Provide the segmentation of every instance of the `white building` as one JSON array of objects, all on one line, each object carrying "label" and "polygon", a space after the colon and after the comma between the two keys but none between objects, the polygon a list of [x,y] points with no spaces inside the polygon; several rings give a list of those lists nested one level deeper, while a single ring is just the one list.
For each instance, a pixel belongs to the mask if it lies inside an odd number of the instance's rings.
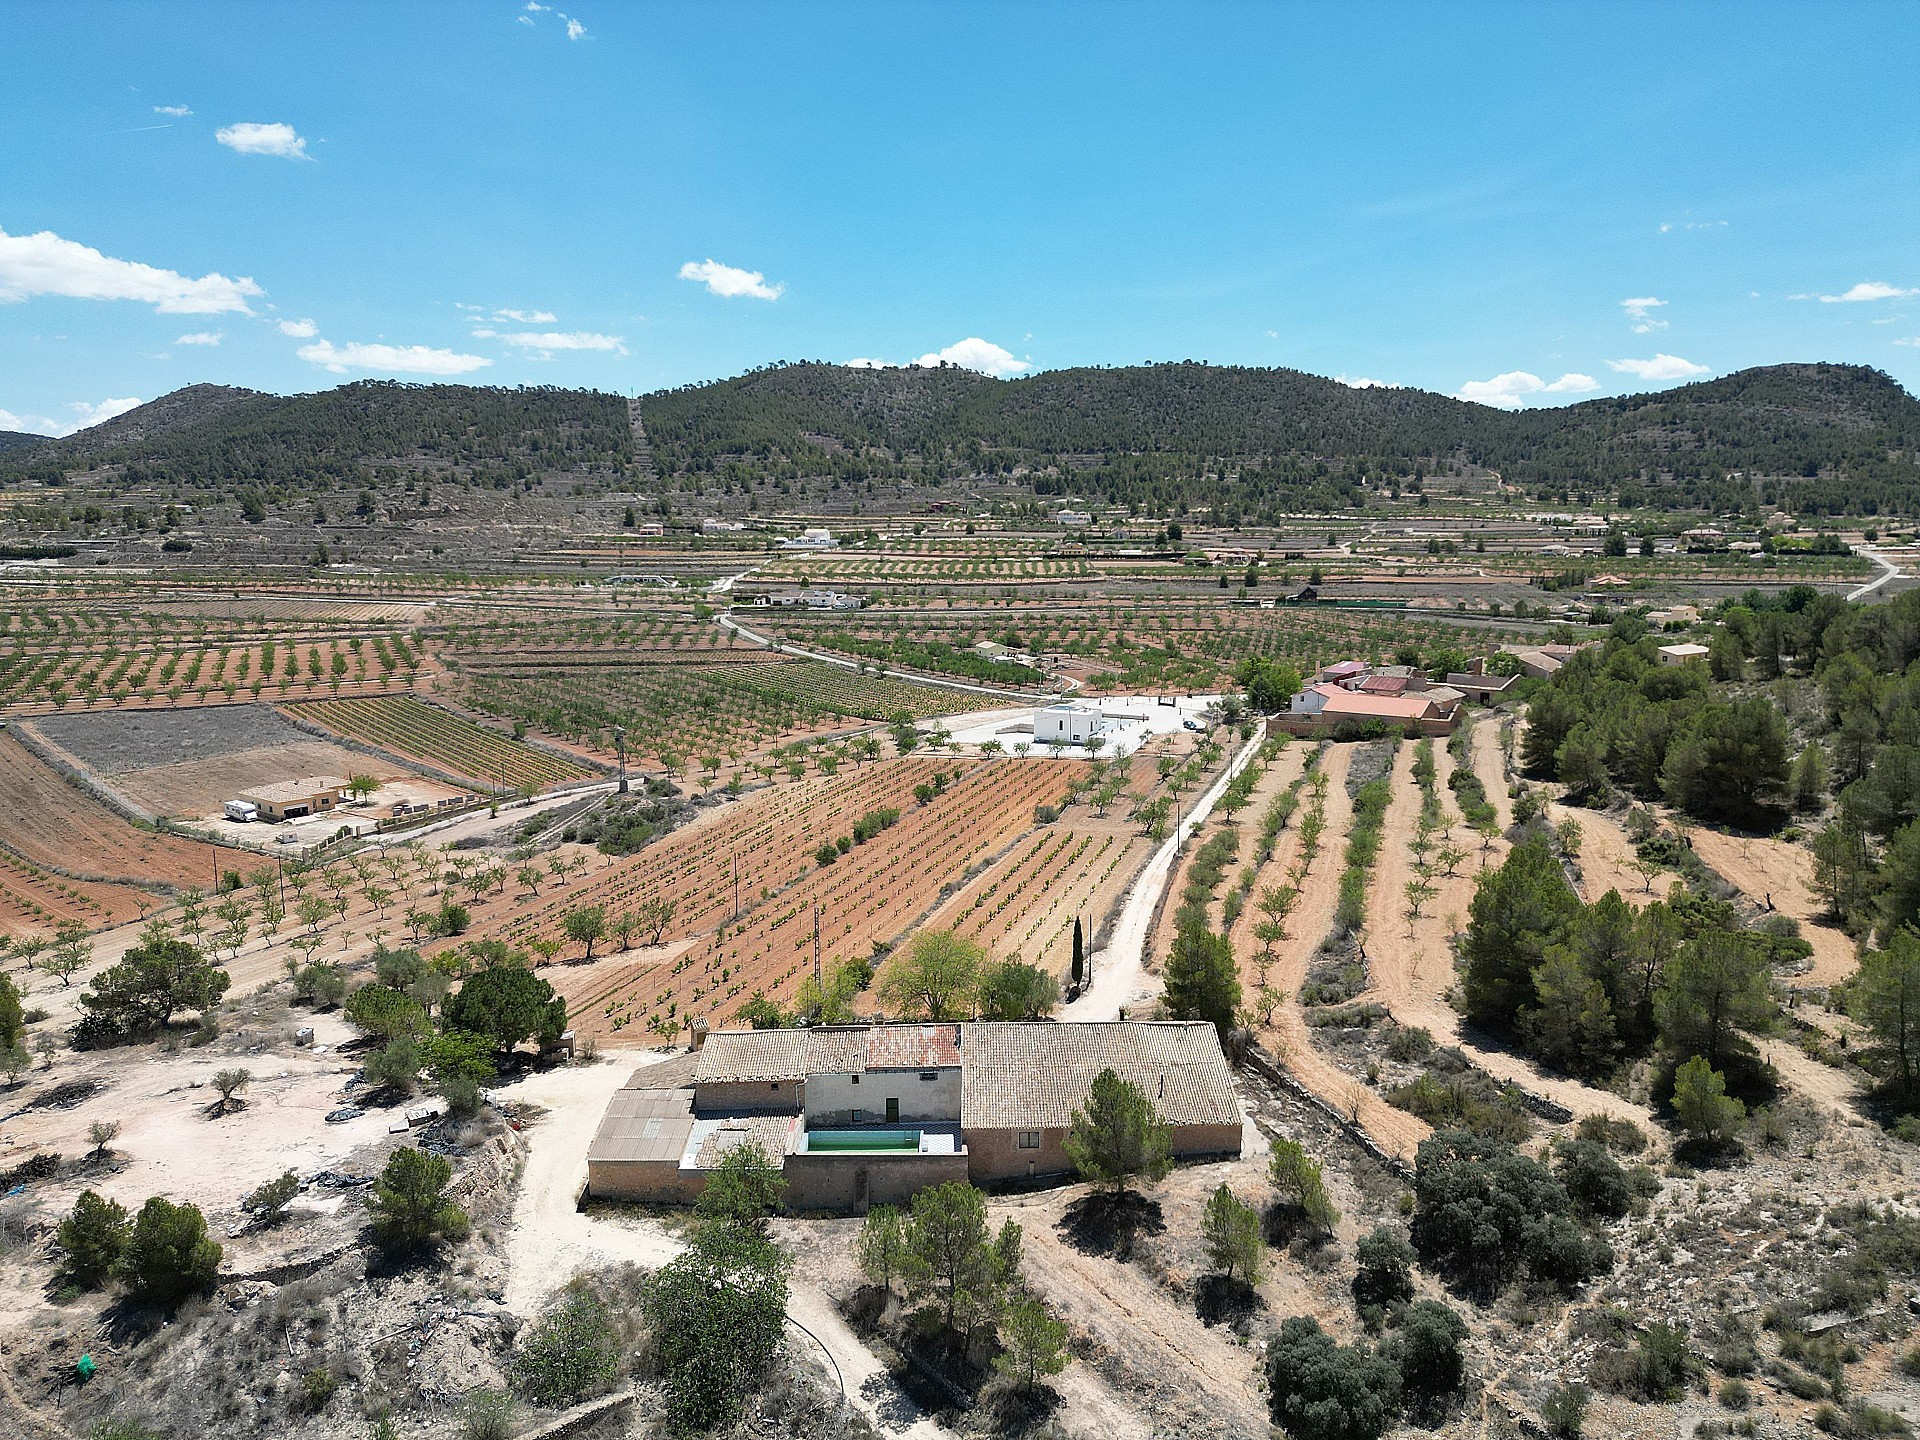
[{"label": "white building", "polygon": [[1086,527],[1092,523],[1092,517],[1089,511],[1062,510],[1054,517],[1060,525],[1071,527]]},{"label": "white building", "polygon": [[1121,728],[1124,722],[1119,718],[1106,715],[1098,706],[1079,702],[1063,702],[1035,709],[1034,716],[1035,741],[1041,744],[1059,743],[1083,745],[1095,738],[1107,735]]},{"label": "white building", "polygon": [[1680,666],[1688,663],[1707,659],[1710,653],[1708,647],[1691,643],[1681,643],[1659,647],[1660,663],[1665,666]]},{"label": "white building", "polygon": [[804,550],[821,550],[835,548],[838,543],[828,529],[819,527],[808,527],[798,537],[781,541],[782,548]]}]

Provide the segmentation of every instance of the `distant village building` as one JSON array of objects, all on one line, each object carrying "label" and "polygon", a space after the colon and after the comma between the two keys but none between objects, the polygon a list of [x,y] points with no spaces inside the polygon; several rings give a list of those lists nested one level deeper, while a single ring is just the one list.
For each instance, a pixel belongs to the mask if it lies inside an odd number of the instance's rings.
[{"label": "distant village building", "polygon": [[1705,660],[1709,654],[1708,647],[1692,643],[1679,643],[1659,647],[1660,664],[1664,666],[1680,666],[1691,662]]},{"label": "distant village building", "polygon": [[865,603],[864,597],[828,589],[810,587],[790,590],[756,593],[751,600],[755,607],[773,607],[806,608],[837,611],[859,610]]},{"label": "distant village building", "polygon": [[803,530],[799,536],[781,541],[781,547],[790,550],[823,550],[837,547],[838,542],[827,528],[810,527]]},{"label": "distant village building", "polygon": [[741,1144],[758,1143],[782,1166],[791,1209],[863,1211],[872,1204],[900,1204],[922,1189],[948,1181],[1005,1182],[1069,1175],[1066,1136],[1097,1075],[1109,1068],[1144,1091],[1172,1132],[1172,1154],[1181,1159],[1236,1157],[1242,1152],[1242,1117],[1215,1029],[1209,1022],[1147,1022],[857,1025],[712,1033],[687,1068],[668,1076],[675,1084],[650,1089],[651,1067],[641,1069],[615,1094],[588,1152],[588,1194],[600,1198],[691,1204],[726,1154]]},{"label": "distant village building", "polygon": [[1056,522],[1062,526],[1075,527],[1086,527],[1092,523],[1092,515],[1087,511],[1063,510],[1054,515]]}]

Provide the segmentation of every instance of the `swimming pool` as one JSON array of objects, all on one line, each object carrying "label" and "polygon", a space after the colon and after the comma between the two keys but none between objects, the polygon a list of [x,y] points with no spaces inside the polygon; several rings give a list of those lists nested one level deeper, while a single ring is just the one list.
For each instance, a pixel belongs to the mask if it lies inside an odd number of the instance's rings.
[{"label": "swimming pool", "polygon": [[917,1129],[890,1129],[819,1129],[806,1132],[806,1148],[809,1153],[830,1152],[918,1152],[922,1147],[922,1132]]}]

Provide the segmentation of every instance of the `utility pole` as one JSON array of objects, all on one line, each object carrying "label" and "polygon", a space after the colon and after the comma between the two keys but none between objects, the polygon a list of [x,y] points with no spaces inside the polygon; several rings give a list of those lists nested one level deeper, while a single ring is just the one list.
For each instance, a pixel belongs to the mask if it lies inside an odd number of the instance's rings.
[{"label": "utility pole", "polygon": [[732,878],[733,900],[732,923],[738,924],[740,914],[739,891],[738,851],[737,844],[733,847],[730,865]]},{"label": "utility pole", "polygon": [[820,907],[816,902],[813,917],[814,923],[813,932],[816,987],[824,993],[823,987],[820,924]]},{"label": "utility pole", "polygon": [[617,725],[612,729],[619,762],[619,775],[617,793],[622,794],[630,793],[626,769],[626,751],[625,746],[627,730],[624,726]]}]

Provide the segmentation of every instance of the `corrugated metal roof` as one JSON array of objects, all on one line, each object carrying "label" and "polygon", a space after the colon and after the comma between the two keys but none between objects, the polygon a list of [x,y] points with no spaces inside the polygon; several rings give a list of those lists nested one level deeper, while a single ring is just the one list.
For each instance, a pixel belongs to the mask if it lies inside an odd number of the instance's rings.
[{"label": "corrugated metal roof", "polygon": [[691,1109],[693,1094],[692,1090],[642,1090],[622,1088],[612,1095],[605,1115],[588,1152],[588,1162],[649,1161],[679,1161],[694,1125]]},{"label": "corrugated metal roof", "polygon": [[1208,1022],[981,1023],[965,1026],[961,1121],[964,1129],[1034,1129],[1067,1127],[1100,1071],[1109,1068],[1146,1092],[1168,1124],[1238,1124],[1241,1119],[1228,1068],[1213,1026]]}]

